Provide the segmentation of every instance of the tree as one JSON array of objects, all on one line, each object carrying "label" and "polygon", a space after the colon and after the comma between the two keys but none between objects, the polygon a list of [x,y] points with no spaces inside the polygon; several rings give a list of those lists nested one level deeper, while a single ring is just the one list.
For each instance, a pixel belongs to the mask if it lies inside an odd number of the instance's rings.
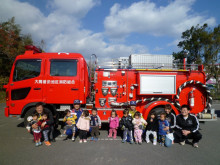
[{"label": "tree", "polygon": [[[179,42],[177,46],[182,49],[181,51],[177,53],[173,52],[175,59],[181,59],[181,60],[186,56],[188,65],[194,63],[199,64],[203,64],[205,67],[208,74],[207,76],[207,80],[213,77],[217,80],[217,87],[219,87],[220,69],[218,64],[220,60],[220,25],[219,25],[213,29],[209,28],[207,24],[205,24],[202,26],[197,25],[196,27],[193,26],[188,30],[182,33],[182,37],[181,37],[183,40]],[[189,52],[187,53],[189,54],[184,54],[185,51]]]},{"label": "tree", "polygon": [[0,76],[9,76],[10,72],[10,69],[14,60],[17,55],[22,54],[25,52],[25,47],[23,46],[33,44],[33,42],[31,36],[32,35],[22,35],[20,26],[17,24],[15,24],[15,19],[13,16],[12,18],[5,22],[0,23],[0,65]]}]

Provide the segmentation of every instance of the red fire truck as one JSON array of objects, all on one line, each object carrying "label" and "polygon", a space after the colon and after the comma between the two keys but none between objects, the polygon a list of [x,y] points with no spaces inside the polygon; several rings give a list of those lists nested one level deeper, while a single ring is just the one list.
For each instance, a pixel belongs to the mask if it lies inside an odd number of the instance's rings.
[{"label": "red fire truck", "polygon": [[[164,60],[154,63],[143,63],[143,57],[146,59],[145,55],[131,55],[130,58],[126,58],[125,62],[121,60],[109,62],[108,66],[98,66],[96,54],[91,56],[90,65],[90,70],[82,54],[75,53],[48,53],[40,52],[35,46],[26,46],[26,52],[22,55],[18,55],[13,64],[8,84],[3,87],[6,88],[6,101],[5,116],[20,116],[26,123],[26,119],[34,110],[37,102],[44,102],[46,108],[57,114],[62,118],[63,112],[67,109],[73,108],[73,100],[79,99],[83,108],[89,110],[93,107],[98,108],[98,113],[103,122],[107,121],[112,109],[116,110],[120,117],[122,116],[122,111],[129,106],[129,102],[133,100],[137,101],[137,110],[140,111],[145,119],[151,111],[159,113],[163,110],[164,105],[171,104],[174,114],[179,114],[180,105],[186,104],[190,105],[192,112],[197,115],[200,120],[206,121],[217,120],[214,109],[211,109],[212,99],[209,91],[206,85],[205,76],[202,65],[198,66],[190,66],[184,65],[181,67],[172,62],[162,63]],[[152,58],[148,55],[147,59],[152,61]],[[157,56],[158,59],[162,59],[162,56]]]}]

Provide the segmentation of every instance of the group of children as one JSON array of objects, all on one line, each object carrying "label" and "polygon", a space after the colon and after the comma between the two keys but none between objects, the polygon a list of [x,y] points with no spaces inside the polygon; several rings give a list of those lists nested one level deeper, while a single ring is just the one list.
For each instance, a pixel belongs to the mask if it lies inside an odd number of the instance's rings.
[{"label": "group of children", "polygon": [[[123,138],[122,143],[128,141],[132,144],[133,142],[134,144],[133,135],[135,139],[135,143],[142,144],[142,136],[144,131],[146,131],[146,142],[149,143],[151,139],[149,138],[150,134],[153,134],[153,145],[157,145],[157,135],[159,135],[158,139],[160,143],[160,145],[164,146],[165,140],[166,135],[170,133],[170,125],[166,117],[166,113],[162,112],[158,120],[155,113],[151,113],[149,118],[145,121],[142,116],[140,112],[136,111],[132,114],[130,114],[128,109],[123,110],[123,116],[120,121],[115,110],[112,110],[111,115],[109,118],[109,132],[108,136],[109,138],[113,137],[115,139],[117,136],[117,132],[119,128],[123,131]],[[72,136],[72,141],[75,141],[75,133],[78,132],[80,140],[79,143],[87,143],[87,133],[90,132],[91,134],[91,141],[97,141],[99,137],[99,130],[101,127],[101,122],[100,118],[97,113],[97,109],[93,108],[90,115],[88,110],[81,110],[77,111],[71,110],[65,110],[65,116],[63,122],[65,123],[64,130],[63,134],[60,136],[64,136],[68,135]],[[42,114],[42,118],[39,120],[37,114],[33,114],[28,128],[29,132],[32,124],[37,124],[37,127],[32,127],[32,130],[37,147],[42,144],[40,140],[41,140],[41,132],[44,138],[44,142],[47,146],[51,145],[48,139],[49,127],[47,123],[47,114]],[[170,109],[171,112],[171,107],[168,106],[164,109]]]},{"label": "group of children", "polygon": [[[166,113],[164,112],[161,113],[159,119],[153,111],[149,116],[149,118],[145,121],[142,116],[140,112],[136,111],[133,115],[129,114],[129,110],[125,109],[123,112],[123,116],[120,121],[115,110],[111,110],[111,115],[109,118],[109,132],[108,137],[116,139],[117,135],[117,132],[119,128],[123,131],[123,137],[122,144],[129,140],[131,144],[134,142],[133,135],[135,139],[135,143],[142,144],[142,136],[144,131],[146,131],[146,142],[149,143],[150,141],[149,137],[152,133],[153,137],[153,145],[157,145],[157,134],[158,136],[158,140],[162,146],[164,146],[166,137],[167,134],[172,133],[172,128],[170,127],[170,123],[173,118],[169,116],[172,109],[170,105],[166,105],[165,108]],[[77,118],[77,116],[73,114],[72,115],[70,110],[66,110],[66,115],[64,119],[66,123],[64,134],[66,134],[66,130],[71,129],[73,133],[72,136],[72,140],[75,139],[75,131],[79,128],[79,133],[80,143],[87,142],[87,132],[91,131],[91,141],[97,141],[99,136],[99,130],[101,127],[101,122],[100,118],[97,114],[97,109],[93,108],[90,116],[88,110],[84,110],[77,123],[77,125],[75,121]],[[72,121],[69,125],[67,121]]]},{"label": "group of children", "polygon": [[[89,132],[91,127],[91,136],[92,136],[91,140],[97,141],[99,136],[99,130],[101,127],[101,122],[100,118],[97,114],[97,110],[98,109],[94,108],[92,110],[92,115],[90,115],[88,110],[83,110],[80,114],[82,115],[77,115],[74,110],[72,111],[67,109],[66,111],[65,109],[65,116],[63,122],[65,122],[65,125],[63,134],[60,136],[72,135],[72,141],[75,141],[75,135],[76,131],[78,131],[80,140],[79,143],[83,143],[82,142],[86,143],[87,141],[87,132]],[[71,132],[72,133],[67,133],[67,131]]]},{"label": "group of children", "polygon": [[122,143],[124,143],[129,139],[130,144],[134,143],[133,138],[133,133],[134,135],[136,145],[137,144],[142,144],[142,136],[144,131],[146,131],[146,142],[149,143],[150,141],[149,135],[150,136],[152,133],[153,137],[153,145],[156,145],[157,143],[157,133],[159,136],[158,138],[160,145],[164,146],[165,142],[166,135],[170,133],[169,131],[170,127],[169,123],[166,119],[166,113],[162,112],[160,115],[159,119],[157,119],[157,117],[155,113],[153,112],[151,113],[149,118],[145,121],[142,117],[141,113],[137,111],[134,114],[134,118],[130,115],[128,110],[124,110],[123,112],[123,116],[120,122],[120,126],[123,131],[123,138]]},{"label": "group of children", "polygon": [[27,128],[28,132],[30,132],[32,127],[33,136],[34,136],[35,145],[38,146],[42,145],[41,140],[42,135],[43,133],[44,141],[45,145],[49,146],[52,144],[49,142],[49,138],[48,136],[50,129],[50,124],[48,122],[48,114],[46,113],[44,113],[39,117],[38,113],[35,113],[31,115],[33,116],[29,116],[27,120],[28,120],[29,123],[26,128]]}]

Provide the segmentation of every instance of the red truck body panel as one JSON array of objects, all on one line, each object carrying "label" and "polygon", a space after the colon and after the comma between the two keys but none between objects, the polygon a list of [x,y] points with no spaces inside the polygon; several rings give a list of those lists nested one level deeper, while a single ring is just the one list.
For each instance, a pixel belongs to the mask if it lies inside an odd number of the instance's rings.
[{"label": "red truck body panel", "polygon": [[[21,114],[22,110],[27,104],[35,102],[43,102],[47,104],[73,104],[74,99],[79,99],[83,105],[86,103],[86,99],[89,94],[89,85],[88,72],[87,65],[84,58],[81,54],[75,53],[38,53],[34,54],[30,51],[26,51],[25,55],[19,55],[16,59],[12,68],[11,74],[10,76],[9,83],[6,90],[9,94],[9,99],[6,106],[8,114]],[[29,78],[24,80],[18,81],[13,80],[14,71],[16,64],[19,60],[39,60],[41,63],[40,70],[40,74],[33,78]],[[77,64],[76,69],[76,76],[55,76],[57,75],[52,76],[50,71],[51,67],[51,60],[75,60]],[[24,99],[17,99],[19,100],[12,99],[12,91],[19,89],[25,89],[27,88],[31,88],[27,95]]]},{"label": "red truck body panel", "polygon": [[[159,97],[168,99],[175,104],[176,99],[175,97],[177,93],[178,88],[184,83],[191,80],[199,81],[205,85],[205,76],[204,72],[196,71],[167,71],[161,70],[125,69],[120,69],[109,71],[111,70],[100,69],[96,69],[97,79],[95,84],[95,89],[96,93],[95,97],[96,107],[100,109],[104,109],[113,108],[110,104],[111,99],[114,98],[117,102],[121,103],[125,102],[129,102],[133,100],[142,100],[137,103],[137,110],[143,113],[146,118],[149,112],[150,111],[146,111],[145,106],[149,103],[143,100],[147,98]],[[140,94],[140,75],[160,76],[167,75],[171,75],[175,76],[176,80],[176,86],[174,94]],[[206,105],[206,91],[198,85],[189,85],[183,88],[181,92],[179,101],[181,105],[185,104],[189,104],[189,98],[188,94],[194,87],[195,102],[196,106],[193,107],[191,112],[196,114],[202,112]],[[117,81],[117,87],[109,87],[103,86],[103,81]],[[103,107],[100,104],[99,98],[106,98],[106,103]],[[117,88],[117,94],[114,96],[110,93],[111,88]],[[104,96],[102,92],[102,88],[108,88],[108,94]],[[138,84],[132,91],[130,87],[135,84]],[[129,93],[133,93],[133,98],[129,98]],[[109,76],[102,76],[108,73],[103,72],[109,72]],[[103,120],[108,118],[102,115]],[[175,112],[177,114],[180,112],[176,109]],[[166,105],[162,103],[158,105]],[[124,73],[122,76],[122,71]],[[119,113],[122,115],[122,112]],[[151,108],[148,109],[151,110]],[[105,112],[108,113],[110,112]],[[105,115],[108,116],[110,115]]]}]

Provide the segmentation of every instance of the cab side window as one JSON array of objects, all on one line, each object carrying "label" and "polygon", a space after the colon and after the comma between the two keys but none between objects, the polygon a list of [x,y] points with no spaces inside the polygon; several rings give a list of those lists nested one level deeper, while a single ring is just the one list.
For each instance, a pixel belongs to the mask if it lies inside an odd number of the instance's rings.
[{"label": "cab side window", "polygon": [[53,59],[51,60],[50,61],[50,75],[53,76],[76,76],[77,74],[77,60],[67,60],[57,59]]},{"label": "cab side window", "polygon": [[40,75],[41,67],[41,60],[39,59],[26,59],[22,60],[19,60],[16,62],[14,71],[13,75],[13,79],[14,83],[15,81],[19,81],[29,79],[36,77],[38,77]]}]

